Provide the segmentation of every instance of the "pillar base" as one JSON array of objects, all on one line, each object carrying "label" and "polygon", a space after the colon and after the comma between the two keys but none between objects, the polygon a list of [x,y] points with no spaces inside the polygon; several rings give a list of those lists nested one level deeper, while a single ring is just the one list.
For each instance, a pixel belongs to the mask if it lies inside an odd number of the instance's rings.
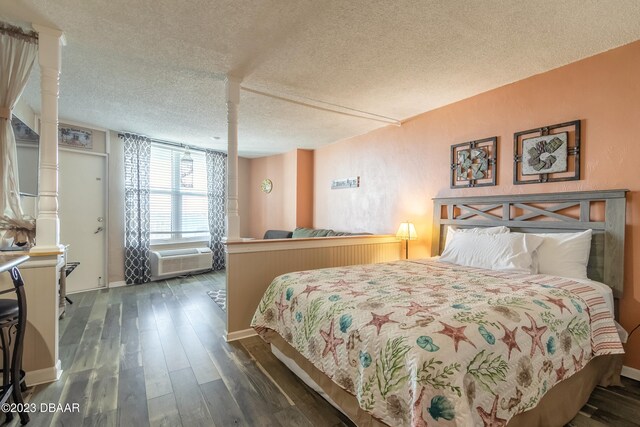
[{"label": "pillar base", "polygon": [[240,231],[240,220],[239,215],[228,214],[226,218],[226,228],[227,232],[226,241],[237,241],[241,240]]}]

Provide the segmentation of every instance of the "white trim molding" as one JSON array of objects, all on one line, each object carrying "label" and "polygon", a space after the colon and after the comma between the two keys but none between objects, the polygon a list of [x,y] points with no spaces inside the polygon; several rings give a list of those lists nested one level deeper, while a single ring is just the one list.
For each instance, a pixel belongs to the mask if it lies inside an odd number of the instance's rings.
[{"label": "white trim molding", "polygon": [[108,287],[109,289],[114,288],[122,287],[126,286],[126,282],[124,281],[113,281],[115,282],[110,282],[108,283]]},{"label": "white trim molding", "polygon": [[30,387],[36,385],[48,383],[56,381],[59,379],[62,373],[61,365],[61,361],[59,359],[55,366],[43,369],[32,371],[26,372],[25,377],[25,381]]},{"label": "white trim molding", "polygon": [[259,240],[229,241],[225,242],[226,252],[230,254],[237,253],[270,252],[284,250],[307,249],[316,248],[346,246],[373,244],[400,244],[400,240],[392,235],[356,235],[352,236],[323,237],[309,238],[297,238],[279,239]]},{"label": "white trim molding", "polygon": [[623,366],[622,368],[621,375],[635,380],[640,382],[640,369],[632,368],[627,366]]},{"label": "white trim molding", "polygon": [[257,333],[253,328],[249,328],[247,329],[246,329],[229,333],[226,330],[223,338],[224,338],[226,342],[230,342],[254,336],[258,335],[257,334]]}]

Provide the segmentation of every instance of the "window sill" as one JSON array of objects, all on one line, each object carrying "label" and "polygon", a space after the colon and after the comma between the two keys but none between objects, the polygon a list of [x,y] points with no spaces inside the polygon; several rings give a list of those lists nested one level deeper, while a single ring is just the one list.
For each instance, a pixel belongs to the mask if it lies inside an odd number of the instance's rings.
[{"label": "window sill", "polygon": [[150,249],[167,249],[170,247],[178,248],[179,247],[207,247],[209,243],[209,239],[199,237],[197,238],[192,238],[169,240],[151,240],[150,245]]}]

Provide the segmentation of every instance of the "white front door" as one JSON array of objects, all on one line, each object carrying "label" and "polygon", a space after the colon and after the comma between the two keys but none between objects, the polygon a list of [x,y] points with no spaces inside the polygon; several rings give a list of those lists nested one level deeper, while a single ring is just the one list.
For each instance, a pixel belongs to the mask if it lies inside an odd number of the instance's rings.
[{"label": "white front door", "polygon": [[67,262],[80,262],[79,266],[67,278],[67,294],[106,286],[106,276],[105,248],[106,240],[106,157],[74,150],[59,150],[59,198],[60,240],[63,245],[68,245]]}]

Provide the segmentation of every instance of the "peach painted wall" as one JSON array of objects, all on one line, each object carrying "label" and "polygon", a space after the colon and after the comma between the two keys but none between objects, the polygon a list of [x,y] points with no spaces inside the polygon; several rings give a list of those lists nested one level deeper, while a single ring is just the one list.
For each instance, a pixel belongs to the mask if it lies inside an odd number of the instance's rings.
[{"label": "peach painted wall", "polygon": [[[295,151],[288,153],[255,159],[251,159],[250,178],[250,202],[251,206],[250,219],[250,237],[261,238],[267,229],[273,229],[292,230],[295,226],[294,209],[290,206],[295,206]],[[261,191],[261,182],[267,178],[271,180],[273,184],[271,193],[265,193]]]},{"label": "peach painted wall", "polygon": [[[251,212],[247,213],[250,225],[250,237],[262,238],[267,229],[293,230],[298,226],[311,226],[313,219],[312,201],[313,183],[313,152],[306,150],[294,150],[284,154],[252,159],[250,163],[250,177],[249,188]],[[268,194],[261,191],[261,182],[267,178],[273,182],[273,190]]]},{"label": "peach painted wall", "polygon": [[[433,197],[593,190],[626,188],[632,190],[628,195],[625,270],[625,293],[620,305],[620,321],[628,331],[640,322],[640,41],[574,63],[417,116],[399,127],[388,127],[317,149],[315,156],[314,226],[341,229],[358,229],[375,233],[394,233],[401,221],[407,219],[415,223],[420,240],[411,243],[411,257],[429,256]],[[513,186],[512,181],[513,132],[568,121],[582,118],[582,180],[574,182]],[[498,185],[494,187],[456,190],[449,189],[450,144],[488,137],[498,135]],[[327,183],[334,179],[357,175],[361,176],[361,188],[333,192]],[[640,331],[630,338],[625,365],[640,369]]]},{"label": "peach painted wall", "polygon": [[314,169],[314,152],[311,150],[297,150],[297,176],[296,199],[296,225],[299,227],[313,227],[313,201]]},{"label": "peach painted wall", "polygon": [[[283,217],[286,227],[283,229],[290,230],[296,229],[296,209],[297,205],[296,200],[297,172],[297,152],[295,151],[284,154],[284,166],[282,170],[283,199],[282,204],[284,208]],[[267,228],[271,228],[268,223]]]}]

